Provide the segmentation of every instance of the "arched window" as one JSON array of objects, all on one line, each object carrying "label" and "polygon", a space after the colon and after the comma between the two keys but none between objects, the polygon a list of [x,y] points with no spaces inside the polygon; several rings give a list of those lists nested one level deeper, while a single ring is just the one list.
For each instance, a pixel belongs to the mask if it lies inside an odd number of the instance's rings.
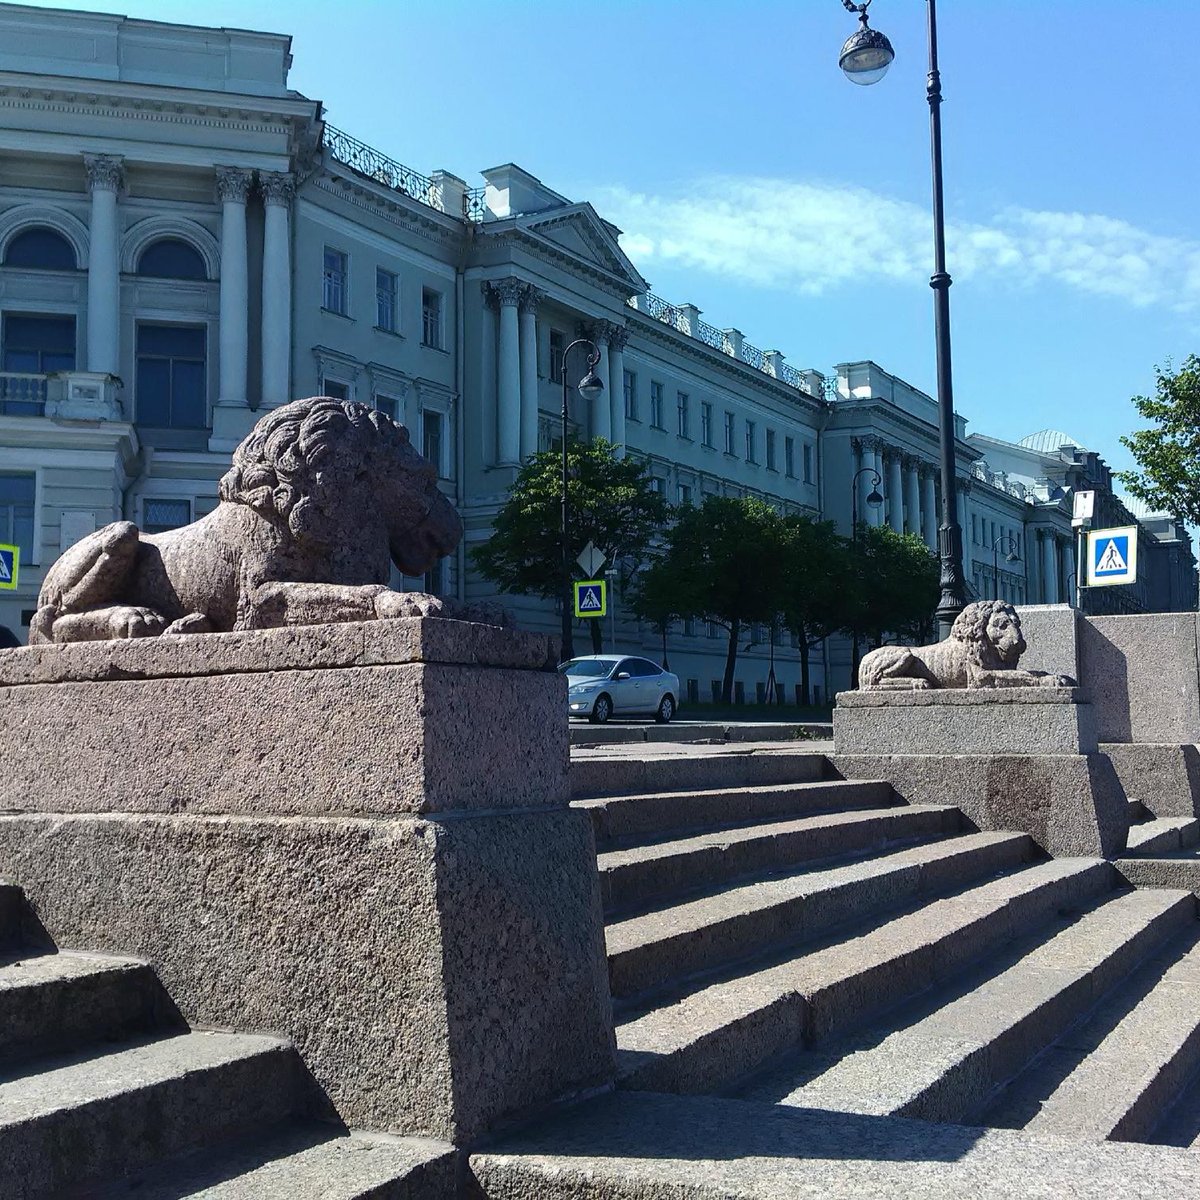
[{"label": "arched window", "polygon": [[48,227],[33,227],[20,232],[9,242],[4,259],[4,266],[45,270],[75,270],[77,266],[75,251],[70,243],[63,235]]},{"label": "arched window", "polygon": [[165,238],[156,241],[144,249],[138,262],[137,271],[139,275],[163,278],[195,280],[205,280],[207,276],[204,259],[192,245],[180,238]]}]

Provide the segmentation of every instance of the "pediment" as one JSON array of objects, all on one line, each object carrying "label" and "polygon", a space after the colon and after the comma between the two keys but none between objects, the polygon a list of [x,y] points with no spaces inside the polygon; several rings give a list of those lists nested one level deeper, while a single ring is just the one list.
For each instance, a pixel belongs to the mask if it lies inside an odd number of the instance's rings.
[{"label": "pediment", "polygon": [[620,279],[628,286],[631,295],[647,291],[649,286],[620,247],[615,235],[589,204],[582,203],[518,219],[520,226],[528,233],[551,244],[564,253]]}]

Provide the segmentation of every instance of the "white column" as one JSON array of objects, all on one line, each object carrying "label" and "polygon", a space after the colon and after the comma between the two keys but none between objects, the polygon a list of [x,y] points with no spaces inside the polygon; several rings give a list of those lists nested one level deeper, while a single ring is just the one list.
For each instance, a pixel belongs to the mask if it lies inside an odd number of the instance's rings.
[{"label": "white column", "polygon": [[497,460],[500,465],[515,465],[520,461],[521,439],[521,390],[518,306],[525,285],[514,277],[496,282],[493,286],[500,308],[498,354],[498,411]]},{"label": "white column", "polygon": [[910,458],[905,464],[905,484],[906,512],[905,531],[921,536],[920,508],[920,485],[917,461]]},{"label": "white column", "polygon": [[932,468],[926,468],[922,478],[922,532],[927,545],[932,551],[937,551],[937,532],[939,521],[937,509],[935,476]]},{"label": "white column", "polygon": [[247,408],[248,334],[249,321],[246,216],[246,201],[252,178],[251,172],[237,168],[218,168],[216,179],[217,193],[222,205],[220,290],[219,297],[219,406]]},{"label": "white column", "polygon": [[902,533],[904,528],[903,515],[903,484],[901,456],[897,450],[891,450],[889,457],[889,465],[887,493],[889,524],[895,532]]},{"label": "white column", "polygon": [[119,332],[120,300],[118,196],[123,180],[121,159],[100,155],[84,155],[84,161],[91,198],[89,259],[88,263],[87,370],[119,375],[120,357]]},{"label": "white column", "polygon": [[1041,535],[1042,541],[1042,576],[1043,602],[1052,604],[1058,602],[1059,587],[1058,589],[1057,550],[1053,534],[1049,531],[1043,531]]},{"label": "white column", "polygon": [[497,373],[497,319],[496,315],[497,299],[490,283],[481,282],[482,297],[480,350],[479,365],[482,391],[480,409],[484,415],[484,455],[487,466],[493,465],[498,461],[496,435],[498,426]]},{"label": "white column", "polygon": [[609,403],[612,441],[616,444],[618,457],[624,457],[626,441],[623,350],[628,339],[628,331],[624,328],[615,328],[611,331],[609,346],[609,378],[611,382],[609,393]]},{"label": "white column", "polygon": [[292,175],[280,173],[265,173],[259,176],[265,204],[265,220],[263,253],[261,338],[262,342],[262,404],[264,408],[276,407],[290,401],[291,319],[291,294],[292,284],[290,230],[290,211],[295,191]]},{"label": "white column", "polygon": [[[604,390],[596,400],[588,402],[590,406],[589,422],[592,437],[612,441],[612,427],[610,405],[609,341],[611,326],[607,321],[596,321],[590,328],[588,335],[595,344],[599,352],[599,361],[592,369],[604,385]],[[664,405],[668,402],[664,398]],[[664,420],[668,419],[664,413]]]},{"label": "white column", "polygon": [[[876,476],[865,476],[864,483],[869,483],[866,490],[868,495],[872,486],[877,487],[880,493],[884,493],[886,482],[884,475],[884,463],[882,447],[876,442],[870,449],[870,461]],[[871,525],[877,527],[883,525],[886,503],[878,506],[866,506],[867,522]],[[877,475],[879,483],[874,485],[874,479]]]},{"label": "white column", "polygon": [[520,456],[522,461],[538,451],[538,409],[537,334],[537,305],[542,293],[531,286],[526,286],[519,302],[520,402]]},{"label": "white column", "polygon": [[1060,600],[1065,603],[1073,603],[1073,597],[1068,590],[1068,581],[1073,589],[1075,581],[1072,577],[1074,566],[1071,543],[1069,539],[1063,538],[1056,538],[1059,554]]}]

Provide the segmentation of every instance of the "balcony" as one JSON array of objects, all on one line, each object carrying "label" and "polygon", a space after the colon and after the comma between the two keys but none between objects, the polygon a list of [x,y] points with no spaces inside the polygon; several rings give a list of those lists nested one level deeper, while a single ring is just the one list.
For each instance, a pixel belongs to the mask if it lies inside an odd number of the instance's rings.
[{"label": "balcony", "polygon": [[125,419],[118,393],[122,385],[118,377],[103,373],[76,371],[63,371],[44,374],[0,372],[0,417],[45,417],[58,420],[121,421]]}]

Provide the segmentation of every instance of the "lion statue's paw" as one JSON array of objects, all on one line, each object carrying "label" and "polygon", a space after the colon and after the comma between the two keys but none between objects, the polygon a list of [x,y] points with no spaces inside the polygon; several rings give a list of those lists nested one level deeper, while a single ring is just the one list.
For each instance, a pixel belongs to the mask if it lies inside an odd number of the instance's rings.
[{"label": "lion statue's paw", "polygon": [[376,617],[383,619],[390,619],[420,617],[442,617],[446,615],[446,605],[438,597],[423,593],[411,592],[397,592],[389,589],[381,592],[376,596],[374,603]]}]

